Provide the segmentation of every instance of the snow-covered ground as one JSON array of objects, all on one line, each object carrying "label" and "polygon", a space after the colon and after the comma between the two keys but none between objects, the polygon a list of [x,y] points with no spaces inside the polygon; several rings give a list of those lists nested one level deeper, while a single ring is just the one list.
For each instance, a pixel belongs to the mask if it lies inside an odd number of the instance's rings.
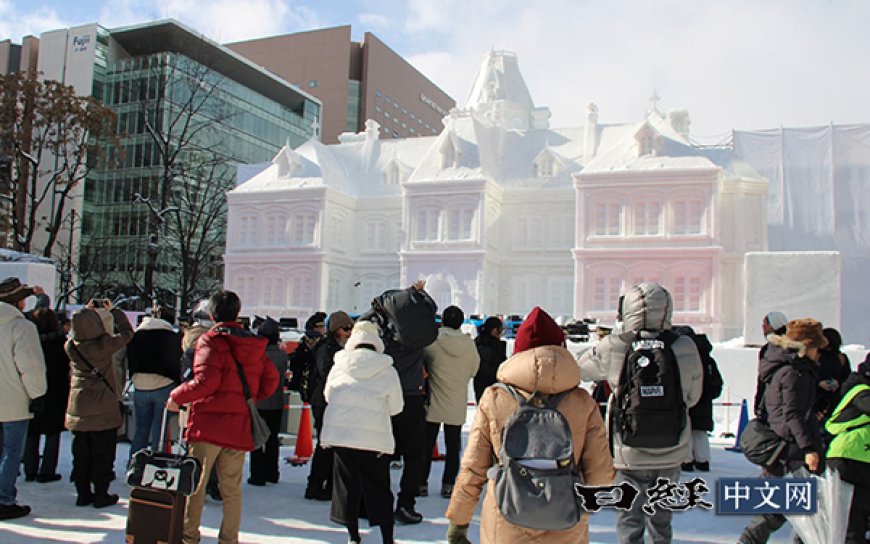
[{"label": "snow-covered ground", "polygon": [[[48,484],[30,483],[18,479],[19,502],[33,506],[32,516],[9,522],[0,522],[0,544],[19,544],[52,542],[101,543],[123,543],[128,489],[120,480],[112,483],[112,491],[122,495],[120,504],[102,510],[74,506],[75,494],[72,484],[65,480]],[[308,468],[282,465],[281,483],[261,488],[243,484],[244,506],[241,542],[258,544],[287,543],[347,543],[345,529],[329,521],[329,503],[304,500],[303,495]],[[748,518],[740,516],[718,516],[711,511],[693,510],[674,514],[674,542],[679,544],[698,543],[734,543]],[[425,517],[422,524],[411,526],[396,526],[396,541],[402,543],[443,542],[448,522],[443,515],[448,501],[436,495],[418,499],[418,509]],[[725,447],[733,444],[733,440],[713,439],[711,470],[706,476],[709,487],[714,491],[716,478],[726,476],[754,476],[758,471],[738,453],[726,451]],[[590,517],[591,539],[593,543],[616,543],[614,512],[603,510]],[[220,520],[220,505],[208,500],[203,518],[203,542],[215,542]],[[64,433],[62,441],[62,457],[59,470],[65,477],[70,473],[69,433]],[[431,489],[438,490],[443,463],[435,462],[429,480]],[[128,444],[119,444],[115,471],[120,475],[127,457]],[[772,544],[790,542],[791,530],[787,525],[771,539]],[[478,542],[479,520],[476,516],[471,531],[471,540]],[[376,527],[370,537],[362,536],[369,543],[381,541]],[[399,471],[393,471],[394,491],[397,490]],[[292,454],[292,447],[283,447],[283,456]],[[703,498],[715,503],[712,492]],[[684,481],[704,473],[683,476]],[[475,409],[469,408],[469,424]]]}]

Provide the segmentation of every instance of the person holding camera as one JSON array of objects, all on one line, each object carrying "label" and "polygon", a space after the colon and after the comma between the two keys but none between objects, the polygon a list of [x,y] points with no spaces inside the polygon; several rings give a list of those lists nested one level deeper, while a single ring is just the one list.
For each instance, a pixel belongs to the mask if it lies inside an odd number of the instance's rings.
[{"label": "person holding camera", "polygon": [[122,422],[120,399],[112,356],[133,338],[133,330],[124,312],[114,307],[109,299],[90,301],[86,307],[73,314],[71,336],[64,347],[71,361],[72,379],[66,415],[66,426],[73,435],[72,451],[73,457],[72,479],[77,491],[76,506],[92,505],[96,508],[108,507],[118,502],[118,494],[108,494],[109,484],[114,477],[117,431]]}]

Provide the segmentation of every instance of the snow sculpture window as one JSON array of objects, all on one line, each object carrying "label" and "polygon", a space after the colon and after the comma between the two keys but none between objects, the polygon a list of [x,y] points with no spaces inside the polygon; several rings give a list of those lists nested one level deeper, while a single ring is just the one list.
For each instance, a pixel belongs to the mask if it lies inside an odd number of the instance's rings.
[{"label": "snow sculpture window", "polygon": [[616,312],[620,294],[622,290],[622,278],[615,276],[600,276],[594,278],[592,298],[593,302],[591,310],[595,311],[610,312]]},{"label": "snow sculpture window", "polygon": [[472,239],[472,225],[475,213],[474,208],[457,208],[449,210],[448,215],[448,240],[468,240]]},{"label": "snow sculpture window", "polygon": [[400,165],[397,160],[392,160],[386,167],[383,174],[385,183],[389,185],[399,185],[407,179],[406,173]]},{"label": "snow sculpture window", "polygon": [[517,220],[516,230],[513,235],[515,243],[515,247],[519,248],[536,249],[543,247],[543,242],[541,238],[541,219],[538,217],[522,217]]},{"label": "snow sculpture window", "polygon": [[678,235],[687,235],[700,234],[703,232],[702,223],[704,208],[701,199],[686,199],[684,200],[678,200],[673,202],[673,215],[674,219],[673,234]]},{"label": "snow sculpture window", "polygon": [[268,247],[278,247],[284,245],[285,241],[285,234],[286,220],[284,216],[280,214],[270,214],[266,216],[265,239],[265,245]]},{"label": "snow sculpture window", "polygon": [[340,308],[343,300],[342,287],[344,283],[339,275],[330,275],[328,282],[328,293],[326,306],[329,308]]},{"label": "snow sculpture window", "polygon": [[290,278],[289,284],[290,290],[289,301],[291,307],[312,307],[311,301],[313,300],[314,284],[311,274],[298,272]]},{"label": "snow sculpture window", "polygon": [[314,242],[314,237],[317,224],[317,217],[315,212],[300,212],[293,216],[289,233],[291,244],[296,246],[303,245],[312,245]]},{"label": "snow sculpture window", "polygon": [[387,225],[385,220],[371,220],[365,226],[365,235],[363,243],[364,250],[371,251],[385,251],[387,248]]},{"label": "snow sculpture window", "polygon": [[256,215],[246,215],[239,218],[238,237],[238,247],[243,248],[256,247],[258,244],[258,219]]},{"label": "snow sculpture window", "polygon": [[258,302],[256,295],[257,284],[255,276],[251,273],[243,273],[238,275],[236,279],[237,291],[240,298],[244,306],[252,306],[257,304]]},{"label": "snow sculpture window", "polygon": [[703,293],[701,276],[675,276],[672,281],[672,295],[674,302],[674,311],[691,312],[698,312],[702,310],[702,299]]},{"label": "snow sculpture window", "polygon": [[537,177],[553,177],[555,174],[555,165],[553,159],[549,156],[545,156],[536,164]]},{"label": "snow sculpture window", "polygon": [[268,307],[283,308],[286,304],[286,291],[285,293],[286,284],[285,280],[278,273],[272,273],[267,275],[263,278],[262,301],[262,306]]},{"label": "snow sculpture window", "polygon": [[622,204],[614,202],[600,202],[595,204],[594,209],[594,234],[597,236],[617,236],[622,234]]},{"label": "snow sculpture window", "polygon": [[414,239],[417,241],[437,241],[439,238],[439,222],[440,214],[438,210],[432,209],[421,209],[416,213],[415,230],[415,235]]},{"label": "snow sculpture window", "polygon": [[526,312],[536,306],[541,304],[542,298],[542,285],[545,283],[542,277],[528,275],[519,277],[514,280],[513,307],[521,312]]},{"label": "snow sculpture window", "polygon": [[639,236],[648,235],[656,235],[660,234],[660,217],[661,205],[656,202],[648,202],[646,203],[638,203],[634,205],[634,234]]}]

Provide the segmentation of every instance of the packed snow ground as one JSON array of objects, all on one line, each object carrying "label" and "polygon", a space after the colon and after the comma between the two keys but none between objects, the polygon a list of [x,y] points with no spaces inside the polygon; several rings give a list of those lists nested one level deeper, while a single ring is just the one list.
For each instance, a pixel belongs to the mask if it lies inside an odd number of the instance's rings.
[{"label": "packed snow ground", "polygon": [[[19,502],[33,506],[33,513],[28,517],[8,522],[0,522],[0,544],[32,544],[48,542],[115,543],[124,541],[128,488],[121,480],[113,482],[111,491],[122,495],[120,504],[102,510],[74,506],[75,492],[71,483],[66,480],[71,468],[70,435],[64,432],[59,472],[66,477],[62,481],[45,484],[18,481]],[[304,500],[303,495],[309,467],[282,465],[281,482],[265,487],[252,487],[243,482],[244,510],[240,542],[261,544],[346,543],[347,539],[345,529],[329,521],[329,503]],[[718,516],[713,511],[693,510],[674,514],[674,543],[734,543],[749,518],[742,516]],[[425,516],[422,524],[409,526],[396,525],[396,541],[402,544],[443,542],[448,523],[444,515],[448,501],[437,495],[444,463],[434,462],[429,482],[434,495],[418,499],[417,508]],[[733,445],[733,439],[713,439],[711,472],[684,474],[683,481],[699,476],[706,477],[712,492],[703,498],[714,504],[715,481],[718,477],[753,476],[759,471],[738,453],[726,451],[724,447]],[[593,543],[616,543],[614,512],[603,510],[590,516],[590,538]],[[203,542],[215,542],[221,514],[220,504],[207,500],[203,520]],[[128,444],[118,444],[116,471],[121,474],[128,455]],[[377,528],[368,529],[363,519],[363,540],[368,543],[381,542]],[[791,530],[787,525],[770,539],[771,543],[790,543]],[[470,534],[472,542],[479,542],[479,517],[475,516]],[[400,471],[392,471],[394,493],[397,489]],[[474,409],[469,407],[469,417],[463,438],[464,445]],[[282,457],[291,455],[293,447],[282,447]]]}]

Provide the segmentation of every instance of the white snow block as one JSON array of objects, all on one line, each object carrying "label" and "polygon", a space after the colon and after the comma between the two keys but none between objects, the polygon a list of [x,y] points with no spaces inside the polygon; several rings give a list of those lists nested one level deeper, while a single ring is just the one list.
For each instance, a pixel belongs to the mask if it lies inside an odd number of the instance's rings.
[{"label": "white snow block", "polygon": [[[21,282],[31,286],[35,285],[43,287],[51,300],[52,308],[56,304],[55,291],[57,283],[56,268],[53,264],[24,262],[0,262],[0,279],[11,277],[17,277]],[[35,304],[35,297],[28,297],[26,302],[25,311],[32,309]]]},{"label": "white snow block", "polygon": [[744,322],[744,337],[746,345],[761,345],[765,342],[761,326],[763,318],[770,311],[781,311],[790,319],[812,317],[822,322],[825,327],[840,328],[841,304],[841,261],[839,252],[748,252],[745,257]]}]

